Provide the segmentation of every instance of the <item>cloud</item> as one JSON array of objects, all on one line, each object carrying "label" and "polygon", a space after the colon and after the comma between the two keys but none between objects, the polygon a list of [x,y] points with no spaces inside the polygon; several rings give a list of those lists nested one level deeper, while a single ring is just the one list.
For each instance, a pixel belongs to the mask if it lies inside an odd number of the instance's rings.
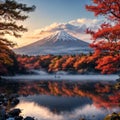
[{"label": "cloud", "polygon": [[96,19],[92,19],[81,18],[79,19],[74,20],[68,22],[71,24],[79,25],[82,24],[86,24],[88,26],[93,25],[99,22],[101,20]]},{"label": "cloud", "polygon": [[70,24],[84,24],[86,20],[85,18],[82,18],[80,19],[69,21]]},{"label": "cloud", "polygon": [[64,30],[65,31],[72,34],[77,34],[77,33],[81,34],[85,33],[85,31],[87,27],[85,24],[84,24],[80,26],[73,25],[69,23],[54,23],[49,26],[47,26],[44,28],[35,30],[33,34],[31,35],[33,36],[28,36],[28,38],[35,39],[46,37],[46,36],[55,32]]},{"label": "cloud", "polygon": [[[16,108],[20,108],[22,111],[22,115],[23,113],[24,117],[29,116],[31,116],[39,120],[77,120],[81,118],[88,117],[90,118],[88,119],[93,119],[93,115],[96,115],[94,119],[98,119],[100,116],[101,118],[104,117],[104,113],[106,113],[106,110],[104,109],[99,109],[92,104],[93,105],[87,104],[85,106],[76,108],[71,111],[63,111],[58,114],[54,112],[53,112],[46,106],[47,107],[39,105],[34,102],[22,101],[16,106]],[[118,111],[117,108],[116,110]]]},{"label": "cloud", "polygon": [[65,31],[69,31],[78,32],[82,32],[86,29],[86,25],[79,26],[73,25],[69,23],[55,23],[51,24],[51,25],[41,29],[36,30],[35,33],[36,34],[40,34],[38,35],[45,33],[52,33],[58,31],[64,30]]},{"label": "cloud", "polygon": [[90,28],[96,30],[99,26],[101,24],[101,20],[95,19],[91,19],[82,18],[74,20],[73,20],[66,23],[54,23],[50,25],[40,29],[35,30],[33,34],[32,32],[32,36],[27,36],[27,38],[37,40],[39,40],[55,32],[63,30],[67,32],[75,37],[79,38],[79,39],[87,41],[86,40],[90,41],[88,40],[90,40],[90,35],[86,34],[85,32],[87,28]]}]

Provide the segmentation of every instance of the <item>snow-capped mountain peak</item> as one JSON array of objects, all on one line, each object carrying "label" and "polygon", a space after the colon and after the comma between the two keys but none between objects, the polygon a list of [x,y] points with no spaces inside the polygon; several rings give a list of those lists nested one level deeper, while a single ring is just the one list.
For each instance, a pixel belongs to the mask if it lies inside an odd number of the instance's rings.
[{"label": "snow-capped mountain peak", "polygon": [[64,31],[60,31],[55,33],[54,33],[50,35],[49,36],[39,40],[38,41],[31,44],[15,50],[15,52],[16,52],[20,54],[36,55],[47,54],[61,55],[66,54],[77,54],[84,53],[88,53],[92,50],[89,48],[89,44],[86,42],[74,37],[68,33]]},{"label": "snow-capped mountain peak", "polygon": [[55,38],[60,41],[60,40],[63,41],[71,41],[78,40],[76,38],[68,34],[67,32],[63,31],[58,31],[55,33],[57,37]]}]

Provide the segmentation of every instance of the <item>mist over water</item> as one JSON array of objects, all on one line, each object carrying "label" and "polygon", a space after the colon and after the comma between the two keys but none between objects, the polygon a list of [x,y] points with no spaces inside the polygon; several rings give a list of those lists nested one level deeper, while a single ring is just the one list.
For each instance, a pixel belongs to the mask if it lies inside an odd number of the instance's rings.
[{"label": "mist over water", "polygon": [[2,78],[12,80],[26,80],[28,81],[33,80],[31,81],[35,80],[39,81],[40,80],[63,80],[78,81],[82,81],[86,80],[93,81],[116,81],[117,78],[118,80],[119,76],[115,74],[108,75],[92,74],[85,75],[83,74],[84,75],[79,74],[75,75],[77,74],[71,74],[68,72],[63,71],[59,71],[52,73],[48,73],[47,71],[41,70],[32,70],[29,72],[32,72],[32,74],[23,75],[9,76],[2,76]]}]

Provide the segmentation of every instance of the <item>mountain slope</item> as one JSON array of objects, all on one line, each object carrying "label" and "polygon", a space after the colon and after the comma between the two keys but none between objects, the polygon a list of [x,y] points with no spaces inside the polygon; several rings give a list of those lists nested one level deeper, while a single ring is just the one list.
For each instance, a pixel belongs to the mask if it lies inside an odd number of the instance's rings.
[{"label": "mountain slope", "polygon": [[43,54],[54,54],[54,55],[58,54],[62,55],[60,54],[72,54],[87,53],[91,51],[90,47],[89,49],[89,45],[88,43],[78,39],[72,36],[66,32],[64,31],[59,31],[61,32],[57,32],[43,39],[26,46],[22,47],[18,49],[15,49],[15,53],[16,52],[20,54],[36,55]]}]

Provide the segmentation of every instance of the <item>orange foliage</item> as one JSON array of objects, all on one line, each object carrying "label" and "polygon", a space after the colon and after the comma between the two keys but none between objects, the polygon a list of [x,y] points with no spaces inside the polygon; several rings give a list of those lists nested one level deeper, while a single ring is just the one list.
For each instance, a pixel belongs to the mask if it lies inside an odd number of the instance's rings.
[{"label": "orange foliage", "polygon": [[97,31],[93,31],[89,29],[86,30],[86,32],[92,36],[93,42],[90,46],[93,48],[94,48],[95,52],[93,55],[94,56],[98,56],[99,59],[95,62],[97,63],[96,69],[101,70],[102,73],[109,73],[118,72],[120,69],[120,62],[119,64],[120,58],[120,0],[92,0],[94,4],[92,5],[86,5],[86,8],[87,10],[95,13],[95,16],[102,15],[108,18],[108,22],[106,22],[102,23]]},{"label": "orange foliage", "polygon": [[69,69],[67,70],[72,70],[73,69],[73,65],[76,60],[76,58],[72,56],[69,56],[66,60],[62,65],[62,69],[64,70]]},{"label": "orange foliage", "polygon": [[97,107],[104,107],[109,108],[113,106],[118,106],[120,102],[119,100],[120,96],[120,92],[113,89],[112,88],[112,84],[106,83],[101,83],[95,82],[91,84],[92,83],[79,83],[79,81],[76,85],[76,82],[70,82],[72,83],[64,82],[56,82],[50,81],[48,82],[44,81],[38,82],[33,81],[35,82],[29,83],[28,82],[21,85],[20,84],[20,89],[19,94],[22,95],[28,95],[41,94],[58,96],[78,96],[87,97],[93,100],[93,104]]},{"label": "orange foliage", "polygon": [[115,72],[120,71],[120,55],[116,55],[114,56],[105,56],[101,58],[97,61],[98,65],[97,64],[96,68],[101,70],[103,74],[104,73],[110,73],[108,74]]},{"label": "orange foliage", "polygon": [[103,85],[99,83],[98,82],[95,86],[95,88],[96,92],[101,93],[109,93],[111,89],[109,85]]},{"label": "orange foliage", "polygon": [[92,5],[86,5],[86,9],[89,11],[90,11],[94,12],[95,16],[101,15],[105,15],[106,16],[111,20],[116,20],[120,19],[120,1],[118,0],[92,0],[94,4]]},{"label": "orange foliage", "polygon": [[72,56],[72,55],[56,56],[49,55],[45,56],[22,56],[18,55],[18,61],[20,64],[20,66],[22,66],[29,70],[30,69],[44,69],[49,72],[55,72],[61,70],[72,72],[78,72],[82,73],[88,71],[86,70],[94,69],[95,67],[95,62],[97,58],[97,57],[89,55],[78,55]]},{"label": "orange foliage", "polygon": [[1,42],[0,43],[0,75],[3,75],[8,74],[14,72],[14,70],[12,70],[12,66],[13,67],[15,63],[14,64],[15,60],[15,55],[13,51],[9,49],[10,48]]}]

